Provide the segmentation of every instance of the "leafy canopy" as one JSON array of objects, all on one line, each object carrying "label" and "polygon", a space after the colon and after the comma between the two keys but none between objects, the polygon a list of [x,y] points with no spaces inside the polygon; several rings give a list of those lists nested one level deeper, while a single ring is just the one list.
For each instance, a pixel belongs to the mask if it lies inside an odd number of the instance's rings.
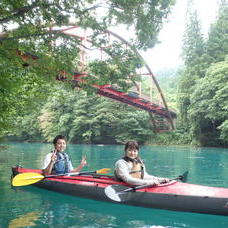
[{"label": "leafy canopy", "polygon": [[[131,43],[134,48],[146,50],[154,45],[157,41],[157,35],[161,27],[164,20],[170,11],[170,7],[174,4],[174,0],[158,0],[154,1],[142,0],[112,0],[108,1],[84,0],[24,0],[16,1],[6,0],[0,2],[0,95],[1,101],[0,124],[0,135],[12,124],[12,120],[18,109],[29,109],[29,103],[41,102],[44,97],[42,91],[48,92],[47,85],[52,83],[60,72],[65,71],[71,74],[76,70],[80,69],[80,48],[82,47],[81,40],[63,33],[57,29],[64,26],[75,25],[85,28],[90,28],[94,31],[91,37],[91,41],[94,47],[98,47],[104,44],[108,43],[108,37],[99,38],[98,35],[102,34],[110,27],[121,25],[128,27],[134,33],[132,38]],[[116,83],[123,87],[126,87],[125,79],[129,80],[128,75],[135,72],[140,60],[132,50],[124,48],[122,44],[118,43],[106,53],[108,57],[101,62],[93,63],[88,67],[89,73],[93,73],[97,75],[96,83],[101,84],[105,82],[112,83]],[[30,94],[34,94],[31,100]]]}]

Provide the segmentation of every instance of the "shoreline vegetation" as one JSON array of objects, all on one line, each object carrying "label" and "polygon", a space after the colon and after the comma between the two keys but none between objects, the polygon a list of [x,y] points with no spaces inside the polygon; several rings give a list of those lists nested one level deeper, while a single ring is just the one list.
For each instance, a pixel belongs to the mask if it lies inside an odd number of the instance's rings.
[{"label": "shoreline vegetation", "polygon": [[[221,148],[225,149],[228,148],[228,146],[204,146],[193,144],[170,143],[171,144],[157,143],[153,143],[147,142],[141,145],[146,146],[158,146],[183,147],[188,147],[197,148],[201,147],[208,148]],[[8,140],[1,140],[0,143],[0,150],[6,150],[10,145],[8,144],[15,143],[31,143],[29,144],[37,143],[50,144],[50,142],[40,141],[38,140],[30,141],[12,140],[14,141]],[[68,144],[79,145],[89,145],[89,144],[98,146],[115,145],[124,145],[124,143],[120,143],[110,144],[104,142],[102,143],[70,143]]]}]

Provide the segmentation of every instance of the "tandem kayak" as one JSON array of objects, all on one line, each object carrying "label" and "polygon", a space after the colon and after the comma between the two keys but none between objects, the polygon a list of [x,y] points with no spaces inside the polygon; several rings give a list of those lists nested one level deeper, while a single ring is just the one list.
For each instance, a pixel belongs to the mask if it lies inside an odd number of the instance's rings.
[{"label": "tandem kayak", "polygon": [[[212,187],[198,185],[174,181],[154,187],[148,187],[125,193],[125,200],[116,203],[152,208],[199,213],[215,214],[218,215],[228,215],[228,188]],[[122,181],[116,181],[112,176],[99,175],[94,175],[66,176],[48,177],[34,184],[35,186],[46,189],[66,194],[102,201],[115,202],[105,194],[105,189],[110,186],[119,186],[119,191],[131,187]],[[29,173],[29,172],[41,174],[41,170],[33,169],[29,169],[18,167],[12,167],[12,177],[13,177],[21,173]]]}]

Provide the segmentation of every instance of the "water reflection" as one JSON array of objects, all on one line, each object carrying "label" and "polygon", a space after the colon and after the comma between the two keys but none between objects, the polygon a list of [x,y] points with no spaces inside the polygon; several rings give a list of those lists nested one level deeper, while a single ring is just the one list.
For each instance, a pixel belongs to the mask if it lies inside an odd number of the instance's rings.
[{"label": "water reflection", "polygon": [[31,187],[26,190],[24,189],[20,190],[20,193],[28,194],[34,199],[39,200],[39,204],[38,208],[36,207],[40,212],[35,219],[36,219],[35,227],[86,227],[95,228],[102,227],[138,228],[165,227],[169,228],[196,227],[208,227],[206,228],[214,227],[215,223],[220,228],[227,227],[227,218],[223,216],[215,216],[199,214],[176,212],[171,211],[150,209],[102,202],[59,194],[60,193],[51,192],[42,189],[38,189],[34,187]]},{"label": "water reflection", "polygon": [[30,226],[28,227],[36,226],[35,221],[38,220],[41,215],[39,212],[30,212],[23,215],[18,216],[20,217],[14,219],[10,221],[8,228],[18,228],[25,227]]},{"label": "water reflection", "polygon": [[[52,146],[51,144],[27,144],[13,143],[4,150],[0,151],[0,182],[1,186],[0,191],[0,228],[3,228],[18,224],[23,220],[26,221],[26,217],[35,219],[27,226],[44,227],[70,227],[74,228],[79,227],[84,227],[95,228],[99,227],[142,228],[166,227],[173,228],[191,227],[223,228],[228,227],[228,218],[223,216],[203,215],[199,214],[187,213],[141,208],[94,201],[60,194],[44,190],[29,186],[18,188],[17,191],[10,189],[11,166],[19,164],[28,168],[40,168],[43,157],[49,152]],[[208,148],[172,147],[144,146],[141,151],[141,155],[145,161],[148,171],[155,175],[166,176],[171,178],[182,174],[184,171],[189,170],[188,183],[201,184],[215,186],[228,187],[228,153],[227,149]],[[106,146],[78,145],[69,145],[68,151],[74,163],[80,162],[81,156],[87,154],[88,166],[85,170],[96,170],[104,167],[113,168],[114,162],[122,156],[123,152],[123,146],[105,145]],[[32,213],[39,213],[38,219],[34,218]]]}]

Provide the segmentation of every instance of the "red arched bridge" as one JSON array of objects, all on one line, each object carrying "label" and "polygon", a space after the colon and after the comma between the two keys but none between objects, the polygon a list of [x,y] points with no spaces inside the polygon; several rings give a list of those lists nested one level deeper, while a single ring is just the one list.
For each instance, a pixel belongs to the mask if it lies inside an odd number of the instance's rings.
[{"label": "red arched bridge", "polygon": [[[144,66],[139,74],[145,76],[150,77],[151,81],[151,87],[155,95],[153,98],[152,96],[148,97],[144,96],[141,91],[140,86],[136,85],[135,88],[127,92],[122,91],[117,87],[109,84],[101,85],[93,84],[92,87],[96,88],[98,94],[138,108],[149,112],[155,131],[158,132],[170,130],[174,130],[174,120],[176,119],[176,115],[175,111],[169,108],[166,102],[165,98],[159,85],[157,81],[150,68],[138,51],[127,41],[117,34],[111,31],[106,31],[105,34],[108,38],[109,41],[104,48],[104,46],[98,48],[99,52],[96,52],[96,58],[103,59],[105,58],[105,49],[109,48],[113,43],[117,40],[122,43],[125,47],[130,49],[141,59],[144,64]],[[93,50],[98,47],[93,45],[93,43],[90,38],[90,35],[94,32],[83,30],[77,26],[68,27],[61,30],[64,34],[72,36],[78,39],[82,42],[80,59],[80,63],[83,68],[90,61],[89,57],[93,55],[91,50]],[[91,75],[83,72],[75,73],[74,74],[73,78],[75,82],[85,83],[89,76]]]},{"label": "red arched bridge", "polygon": [[[150,77],[151,81],[151,89],[153,92],[150,97],[143,95],[141,89],[140,85],[136,84],[135,83],[135,87],[126,92],[121,90],[116,86],[109,84],[102,85],[94,84],[89,85],[94,87],[99,95],[107,97],[149,112],[150,117],[154,127],[154,132],[159,132],[173,130],[175,129],[174,120],[176,119],[176,115],[175,111],[169,108],[166,102],[165,98],[159,85],[155,77],[150,68],[141,55],[130,43],[117,34],[111,31],[105,31],[103,35],[108,36],[108,44],[98,47],[94,44],[90,38],[93,31],[89,31],[81,28],[77,26],[69,26],[65,28],[59,30],[63,33],[76,38],[81,43],[80,54],[80,58],[77,69],[80,72],[75,72],[72,76],[72,82],[75,86],[79,86],[83,83],[87,83],[91,77],[97,77],[86,72],[86,67],[89,61],[96,59],[102,60],[105,59],[105,49],[109,48],[114,43],[117,41],[127,48],[131,50],[144,63],[143,67],[139,67],[140,71],[137,75],[145,76]],[[57,80],[65,81],[70,79],[64,76],[66,73],[64,72],[57,76]],[[31,58],[36,59],[34,56],[30,56]],[[96,49],[96,54],[92,53]]]}]

